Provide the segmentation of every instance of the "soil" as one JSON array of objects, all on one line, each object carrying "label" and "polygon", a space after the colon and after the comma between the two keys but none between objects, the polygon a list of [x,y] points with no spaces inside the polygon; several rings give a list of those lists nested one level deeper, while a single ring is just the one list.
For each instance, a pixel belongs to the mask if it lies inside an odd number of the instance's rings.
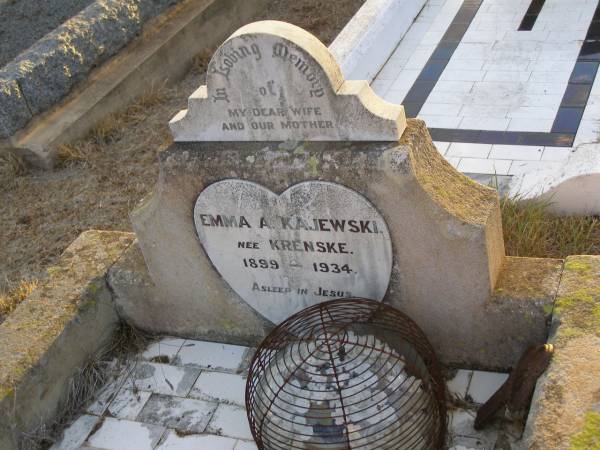
[{"label": "soil", "polygon": [[[24,168],[18,159],[6,157],[0,164],[0,292],[16,287],[22,279],[34,279],[42,277],[46,267],[54,263],[63,250],[83,231],[90,229],[131,231],[128,215],[136,203],[153,190],[157,175],[157,153],[170,144],[171,139],[167,124],[170,118],[187,105],[187,97],[203,82],[207,58],[200,56],[187,76],[178,83],[147,94],[125,111],[98,124],[88,138],[60,149],[64,161],[52,172],[34,171]],[[365,1],[357,0],[272,0],[259,19],[272,19],[290,22],[309,30],[328,45]]]}]

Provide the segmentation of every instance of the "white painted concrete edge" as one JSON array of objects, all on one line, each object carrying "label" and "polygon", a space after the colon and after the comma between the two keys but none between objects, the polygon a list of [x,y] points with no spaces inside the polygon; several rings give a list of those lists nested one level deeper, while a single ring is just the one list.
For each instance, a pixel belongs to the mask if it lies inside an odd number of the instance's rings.
[{"label": "white painted concrete edge", "polygon": [[340,65],[345,79],[350,80],[366,80],[370,83],[392,54],[425,4],[425,0],[367,0],[339,34],[329,48]]},{"label": "white painted concrete edge", "polygon": [[574,214],[579,215],[600,215],[600,149],[597,143],[584,143],[579,145],[562,167],[556,170],[543,170],[528,172],[514,177],[511,184],[509,195],[518,196],[526,200],[540,199],[549,201],[553,211],[559,214],[568,215]]}]

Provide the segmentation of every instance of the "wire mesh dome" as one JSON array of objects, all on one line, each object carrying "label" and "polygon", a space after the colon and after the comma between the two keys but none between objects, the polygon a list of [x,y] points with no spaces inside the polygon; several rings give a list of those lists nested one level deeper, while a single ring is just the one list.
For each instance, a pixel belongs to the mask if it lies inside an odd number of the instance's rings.
[{"label": "wire mesh dome", "polygon": [[246,407],[253,436],[260,450],[293,449],[329,450],[356,449],[373,450],[394,449],[440,449],[443,445],[446,426],[445,394],[443,381],[436,357],[425,335],[409,317],[384,303],[361,299],[343,299],[317,304],[294,315],[274,329],[259,347],[250,366],[246,389]]}]

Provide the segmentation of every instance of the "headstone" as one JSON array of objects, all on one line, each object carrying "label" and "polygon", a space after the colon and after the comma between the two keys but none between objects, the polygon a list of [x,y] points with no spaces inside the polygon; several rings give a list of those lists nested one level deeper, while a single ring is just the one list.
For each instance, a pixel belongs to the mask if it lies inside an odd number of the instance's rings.
[{"label": "headstone", "polygon": [[189,99],[188,109],[180,112],[170,122],[175,141],[264,141],[309,140],[334,141],[344,140],[365,141],[395,141],[401,136],[406,124],[403,107],[385,102],[375,94],[366,81],[345,81],[337,64],[326,47],[316,38],[298,27],[285,23],[273,21],[264,21],[247,25],[236,32],[217,50],[207,69],[207,86],[201,86]]},{"label": "headstone", "polygon": [[518,336],[516,347],[532,345],[544,331],[533,326],[510,328],[523,323],[524,307],[537,324],[544,323],[542,306],[500,308],[490,300],[505,258],[497,192],[468,179],[449,165],[434,147],[423,121],[405,120],[403,107],[383,102],[365,82],[345,81],[328,49],[306,31],[285,23],[268,21],[251,24],[239,30],[218,49],[208,67],[207,84],[192,94],[187,108],[170,121],[175,143],[159,156],[160,174],[156,193],[132,214],[134,228],[156,290],[152,295],[140,296],[139,302],[119,305],[132,322],[143,328],[175,335],[234,343],[256,344],[276,324],[306,306],[337,297],[362,296],[384,301],[408,314],[425,331],[444,363],[500,368],[510,366],[520,352],[498,352],[508,334]]}]

